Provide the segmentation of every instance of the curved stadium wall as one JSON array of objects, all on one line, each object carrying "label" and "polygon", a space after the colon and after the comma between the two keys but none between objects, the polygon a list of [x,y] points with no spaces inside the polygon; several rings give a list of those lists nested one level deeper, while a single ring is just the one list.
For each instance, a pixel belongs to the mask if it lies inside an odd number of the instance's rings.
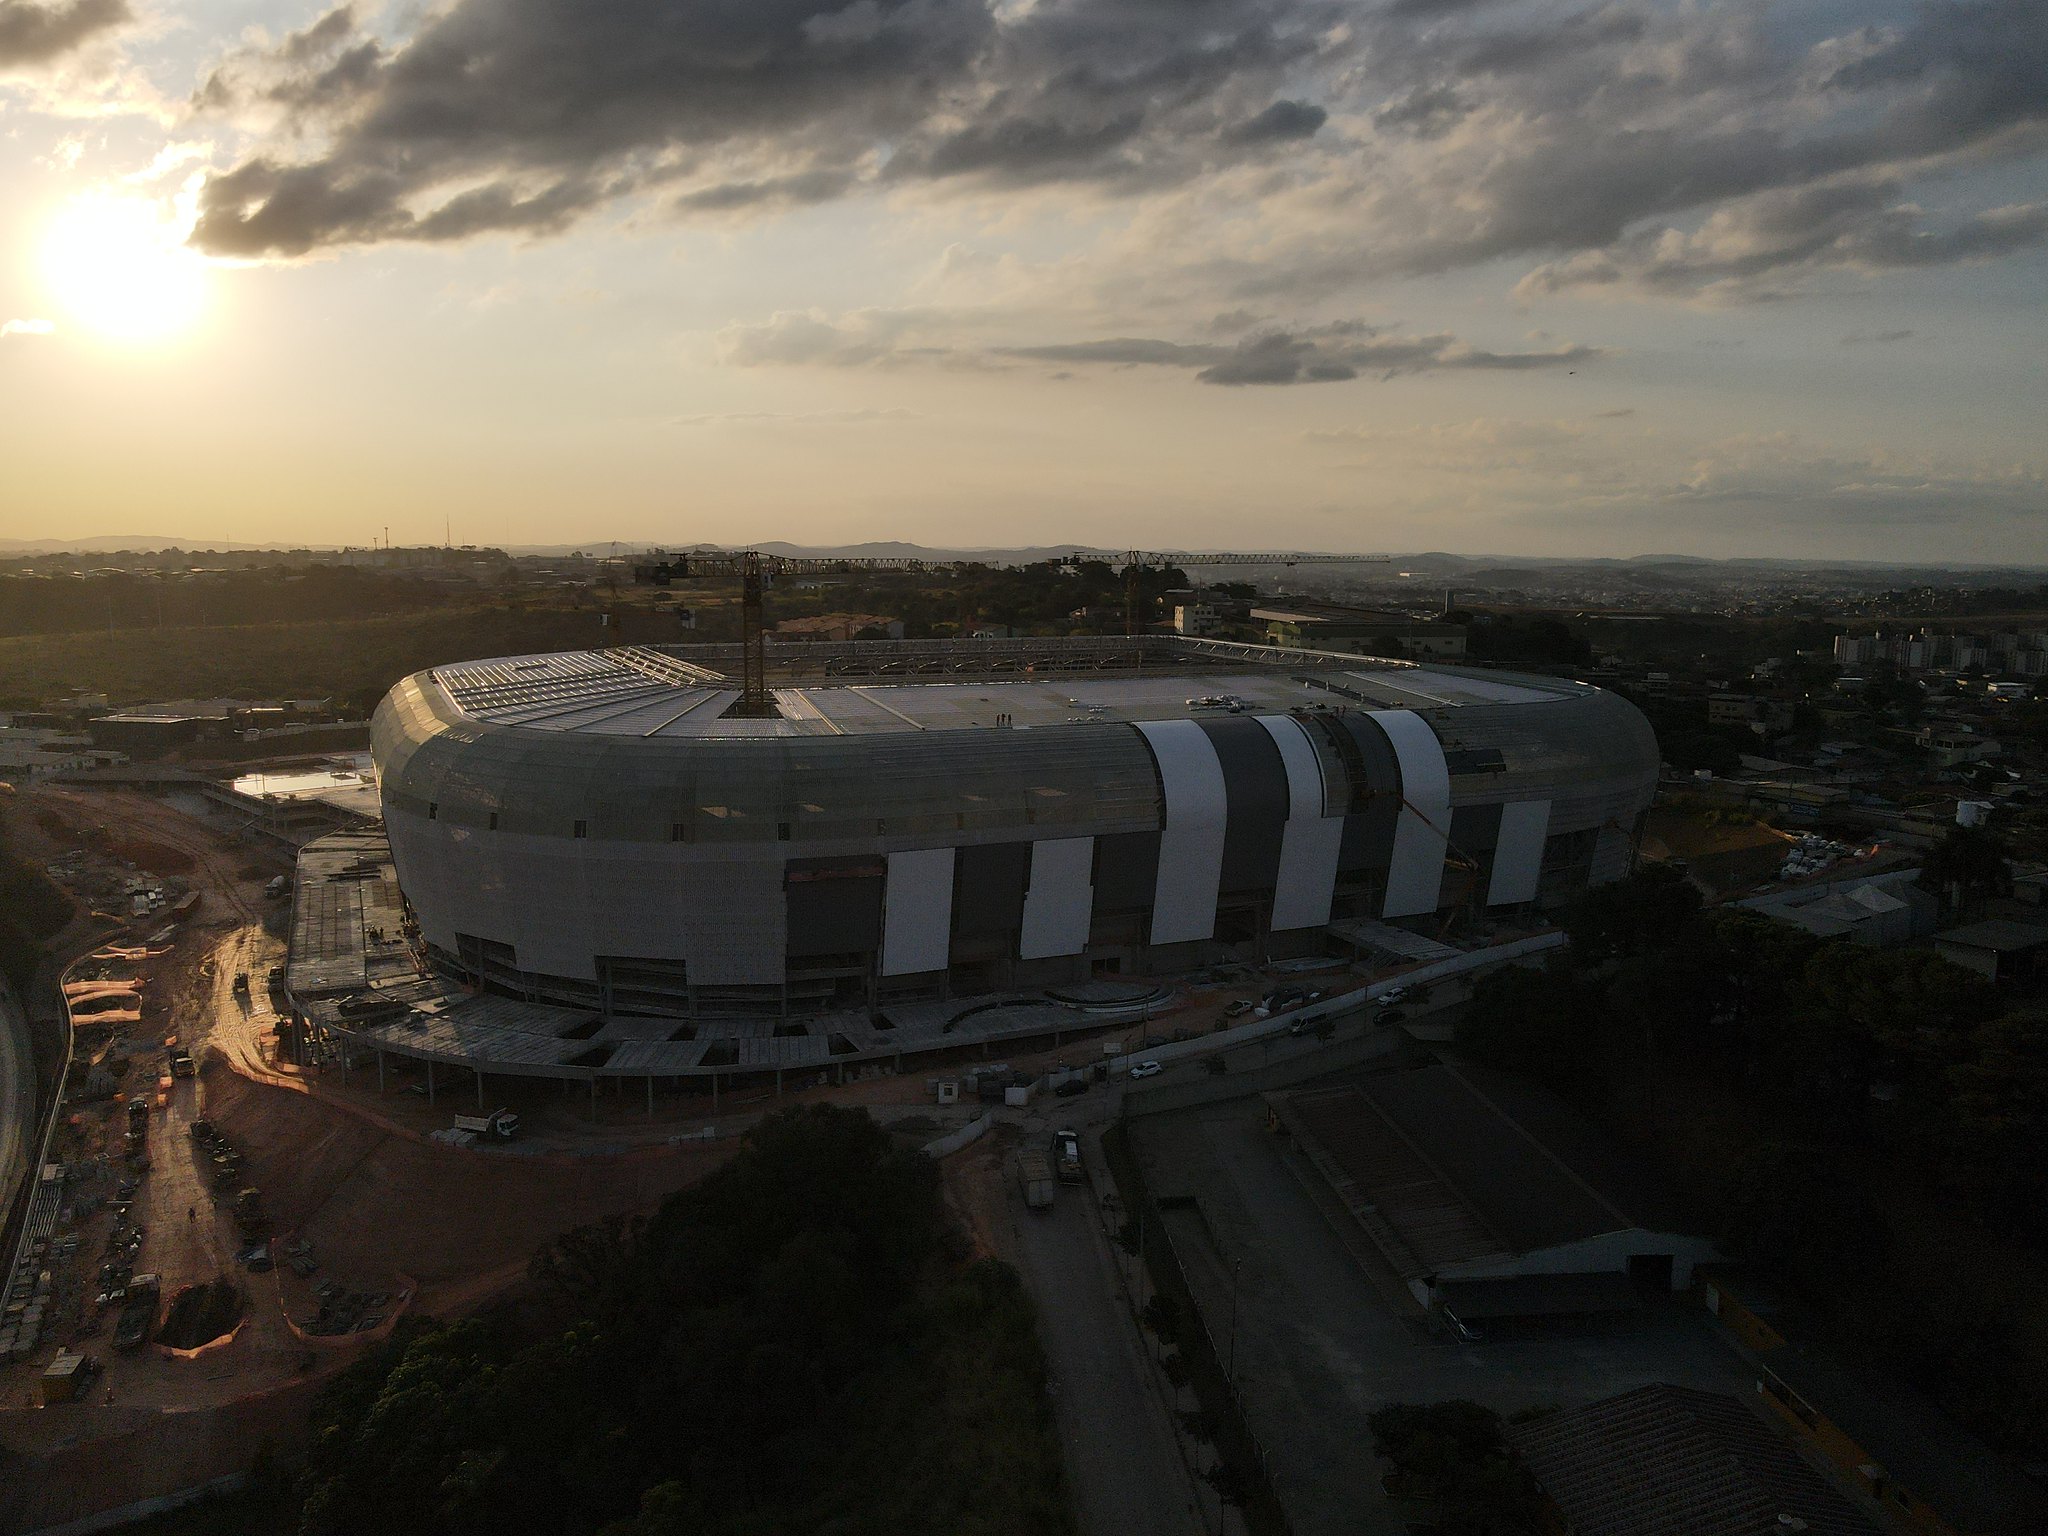
[{"label": "curved stadium wall", "polygon": [[420,935],[442,963],[483,983],[549,1001],[652,1014],[801,1011],[946,990],[954,993],[1191,967],[1233,951],[1270,957],[1314,951],[1329,921],[1427,919],[1446,907],[1514,912],[1553,905],[1626,872],[1658,771],[1654,734],[1631,704],[1587,685],[1430,671],[1460,702],[1381,709],[1362,690],[1318,692],[1294,708],[1158,708],[1159,719],[1068,718],[1030,725],[806,731],[716,719],[688,734],[636,734],[511,722],[465,706],[440,671],[405,678],[377,709],[372,742],[393,858]]}]

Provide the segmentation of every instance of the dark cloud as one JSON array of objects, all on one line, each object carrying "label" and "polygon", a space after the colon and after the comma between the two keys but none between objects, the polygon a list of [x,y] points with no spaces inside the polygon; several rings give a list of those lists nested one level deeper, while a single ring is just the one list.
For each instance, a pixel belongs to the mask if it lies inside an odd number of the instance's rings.
[{"label": "dark cloud", "polygon": [[[1244,238],[1207,247],[1168,217],[1143,234],[1190,302],[1298,312],[1386,276],[1428,274],[1510,257],[1543,264],[1521,284],[1523,298],[1588,288],[1639,297],[1781,298],[1824,269],[1882,270],[1989,259],[2043,239],[2037,204],[1931,220],[1905,196],[1925,176],[2038,152],[2048,120],[2048,7],[2039,0],[1884,0],[1890,22],[1811,40],[1746,0],[1592,0],[1577,7],[1501,0],[1399,0],[1372,10],[1325,0],[706,0],[451,0],[394,40],[368,35],[345,6],[272,47],[226,58],[194,99],[208,111],[256,110],[281,127],[202,190],[196,244],[236,256],[297,256],[347,244],[557,231],[617,197],[650,194],[680,216],[739,216],[830,201],[876,186],[1073,187],[1131,196],[1229,175],[1213,206],[1242,209]],[[1220,379],[1288,373],[1283,345],[1257,358],[1216,359]],[[1299,367],[1375,369],[1325,354]]]},{"label": "dark cloud", "polygon": [[[995,0],[788,0],[711,4],[687,0],[457,0],[394,48],[361,34],[349,9],[336,10],[273,50],[225,60],[194,98],[203,110],[282,106],[296,131],[321,127],[327,148],[305,161],[262,152],[206,185],[195,241],[209,250],[238,255],[295,255],[331,245],[397,238],[450,238],[453,230],[550,228],[599,197],[676,184],[678,210],[725,211],[840,196],[862,179],[850,169],[870,156],[888,181],[967,179],[1004,184],[1091,180],[1157,186],[1203,170],[1202,141],[1245,149],[1312,135],[1324,112],[1303,102],[1270,100],[1281,73],[1327,44],[1331,0],[1050,0],[999,19]],[[440,218],[435,201],[456,185],[468,188],[469,216]]]},{"label": "dark cloud", "polygon": [[1501,353],[1476,349],[1447,334],[1406,337],[1387,335],[1382,328],[1356,320],[1306,328],[1262,330],[1228,345],[1126,337],[1107,340],[997,349],[998,356],[1049,362],[1120,367],[1157,366],[1193,369],[1198,382],[1231,387],[1341,382],[1369,375],[1387,379],[1406,374],[1442,370],[1518,370],[1563,367],[1598,357],[1597,350],[1572,344],[1533,352]]},{"label": "dark cloud", "polygon": [[0,0],[0,68],[37,66],[54,62],[130,21],[133,14],[126,0],[60,0],[56,3],[40,4],[27,0]]},{"label": "dark cloud", "polygon": [[1283,99],[1273,103],[1253,118],[1226,131],[1223,137],[1225,142],[1236,145],[1249,145],[1303,140],[1313,137],[1327,121],[1328,114],[1324,108],[1312,103]]}]

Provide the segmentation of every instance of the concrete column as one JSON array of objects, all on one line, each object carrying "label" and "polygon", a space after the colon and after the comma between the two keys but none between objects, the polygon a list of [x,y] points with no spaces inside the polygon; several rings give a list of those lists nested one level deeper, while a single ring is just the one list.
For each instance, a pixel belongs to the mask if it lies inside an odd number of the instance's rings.
[{"label": "concrete column", "polygon": [[484,1075],[479,1067],[475,1072],[478,1108],[480,1112],[484,1110],[485,1100],[485,1090]]},{"label": "concrete column", "polygon": [[380,1048],[376,1053],[378,1073],[378,1085],[380,1096],[385,1093],[385,1054]]},{"label": "concrete column", "polygon": [[719,1115],[719,1075],[715,1070],[712,1074],[712,1080],[714,1104],[714,1119]]},{"label": "concrete column", "polygon": [[599,1119],[598,1102],[598,1079],[594,1072],[590,1079],[591,1116],[594,1123]]},{"label": "concrete column", "polygon": [[646,1078],[646,1110],[648,1117],[652,1118],[654,1111],[654,1080],[651,1074]]},{"label": "concrete column", "polygon": [[434,1063],[430,1057],[426,1062],[427,1095],[430,1105],[435,1104],[436,1093]]}]

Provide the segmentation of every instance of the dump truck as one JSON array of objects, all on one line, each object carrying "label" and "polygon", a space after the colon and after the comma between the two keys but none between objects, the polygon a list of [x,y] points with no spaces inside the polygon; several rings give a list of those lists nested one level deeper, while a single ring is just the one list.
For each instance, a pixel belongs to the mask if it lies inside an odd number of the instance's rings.
[{"label": "dump truck", "polygon": [[454,1129],[465,1131],[487,1140],[509,1140],[516,1136],[519,1128],[519,1115],[508,1108],[501,1108],[486,1116],[471,1116],[457,1115],[454,1119]]},{"label": "dump truck", "polygon": [[1033,1209],[1047,1209],[1055,1202],[1056,1184],[1050,1162],[1044,1154],[1028,1152],[1021,1156],[1019,1164],[1019,1179],[1026,1205]]},{"label": "dump truck", "polygon": [[124,1352],[132,1351],[147,1343],[156,1326],[160,1297],[160,1277],[153,1272],[134,1276],[127,1284],[123,1308],[113,1338],[114,1348]]}]

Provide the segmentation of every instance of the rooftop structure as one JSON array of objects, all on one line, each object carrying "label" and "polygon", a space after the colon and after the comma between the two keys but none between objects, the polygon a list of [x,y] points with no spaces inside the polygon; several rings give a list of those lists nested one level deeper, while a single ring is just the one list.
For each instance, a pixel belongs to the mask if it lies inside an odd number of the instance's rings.
[{"label": "rooftop structure", "polygon": [[1733,1396],[1673,1386],[1654,1385],[1510,1426],[1507,1436],[1561,1516],[1564,1536],[1777,1536],[1802,1531],[1811,1536],[1878,1536],[1879,1528],[1798,1455],[1779,1433]]},{"label": "rooftop structure", "polygon": [[1552,1095],[1532,1084],[1477,1068],[1437,1064],[1267,1096],[1276,1122],[1288,1131],[1421,1302],[1450,1307],[1462,1320],[1603,1309],[1631,1304],[1630,1281],[1666,1290],[1688,1286],[1693,1265],[1719,1256],[1707,1241],[1683,1234],[1659,1193]]},{"label": "rooftop structure", "polygon": [[475,983],[609,1012],[622,989],[688,1014],[795,1013],[1017,988],[1318,952],[1332,920],[1392,920],[1556,904],[1628,870],[1637,823],[1654,790],[1658,752],[1646,722],[1627,702],[1581,683],[1153,636],[1124,640],[803,643],[765,648],[770,716],[742,715],[730,670],[739,648],[633,648],[460,663],[405,678],[377,710],[372,745],[393,859],[426,950]]}]

